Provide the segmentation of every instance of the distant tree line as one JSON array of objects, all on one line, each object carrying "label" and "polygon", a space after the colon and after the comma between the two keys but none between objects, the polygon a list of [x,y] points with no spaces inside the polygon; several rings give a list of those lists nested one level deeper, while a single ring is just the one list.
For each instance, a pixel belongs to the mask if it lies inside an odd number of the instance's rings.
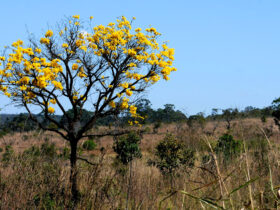
[{"label": "distant tree line", "polygon": [[[195,123],[202,125],[209,121],[225,121],[227,124],[227,128],[230,129],[232,120],[246,118],[260,118],[264,123],[268,117],[274,117],[275,123],[280,125],[280,98],[273,101],[272,105],[264,108],[258,108],[250,106],[247,107],[242,110],[235,108],[221,109],[213,108],[211,114],[206,115],[202,112],[196,113],[198,114],[188,116],[179,110],[176,110],[174,104],[165,104],[163,108],[153,109],[151,102],[147,99],[141,99],[136,103],[137,109],[137,113],[144,117],[140,123],[143,124],[162,123],[185,122],[190,126],[191,126]],[[30,119],[28,113],[22,113],[18,115],[0,115],[1,123],[0,127],[2,133],[29,131],[39,129],[36,123]],[[95,126],[112,126],[117,124],[121,126],[127,126],[129,121],[133,120],[128,112],[117,117],[115,116],[107,116],[98,120]],[[83,114],[80,120],[80,126],[85,125],[94,113],[84,109]],[[43,114],[38,114],[34,116],[44,125],[50,127],[55,127],[55,125],[46,120]],[[67,121],[65,115],[55,115],[55,118],[67,126]],[[75,117],[72,109],[67,111],[68,116]]]},{"label": "distant tree line", "polygon": [[[178,110],[175,110],[175,106],[172,104],[168,104],[164,105],[164,108],[160,108],[156,110],[152,109],[151,102],[147,99],[141,99],[136,103],[137,109],[137,113],[144,117],[140,123],[145,124],[153,123],[157,122],[168,123],[183,121],[187,121],[187,116],[182,112]],[[7,115],[1,119],[1,130],[7,132],[17,132],[28,131],[38,129],[38,127],[36,123],[30,119],[28,113],[22,113],[18,115],[11,115],[10,117]],[[128,120],[133,120],[128,112],[126,112],[118,117],[112,115],[107,116],[98,120],[96,124],[98,126],[111,126],[117,124],[123,126],[128,125]],[[80,121],[80,126],[85,125],[94,113],[90,111],[84,109]],[[33,116],[35,116],[39,122],[45,126],[52,127],[56,126],[45,119],[43,114],[38,114]],[[55,115],[55,118],[67,127],[67,121],[65,115]],[[74,117],[74,113],[71,108],[67,113],[69,117]]]}]

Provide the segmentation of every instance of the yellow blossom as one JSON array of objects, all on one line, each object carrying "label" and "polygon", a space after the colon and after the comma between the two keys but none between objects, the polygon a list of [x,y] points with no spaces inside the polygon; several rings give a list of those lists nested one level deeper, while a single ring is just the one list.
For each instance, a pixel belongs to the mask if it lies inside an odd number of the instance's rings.
[{"label": "yellow blossom", "polygon": [[41,44],[49,44],[50,42],[51,41],[47,38],[41,38],[40,41]]},{"label": "yellow blossom", "polygon": [[130,108],[130,112],[132,115],[136,115],[137,107],[133,105],[132,105],[128,108]]},{"label": "yellow blossom", "polygon": [[63,90],[63,87],[61,83],[57,81],[52,81],[52,84],[58,89]]},{"label": "yellow blossom", "polygon": [[73,15],[72,17],[76,19],[79,19],[80,17],[80,15]]},{"label": "yellow blossom", "polygon": [[87,47],[85,46],[80,46],[80,49],[86,52],[87,52]]},{"label": "yellow blossom", "polygon": [[50,101],[52,104],[56,104],[56,100],[54,99],[50,99]]},{"label": "yellow blossom", "polygon": [[53,31],[52,30],[48,30],[45,34],[45,37],[52,37],[53,35]]},{"label": "yellow blossom", "polygon": [[63,43],[62,46],[62,48],[68,48],[68,44],[67,43]]},{"label": "yellow blossom", "polygon": [[36,52],[40,54],[41,53],[41,49],[40,48],[36,48],[35,51]]},{"label": "yellow blossom", "polygon": [[59,33],[60,36],[62,36],[64,32],[62,29]]},{"label": "yellow blossom", "polygon": [[77,65],[79,64],[74,63],[72,66],[72,70],[77,70],[79,66]]},{"label": "yellow blossom", "polygon": [[128,104],[129,100],[130,99],[128,99],[125,97],[124,97],[120,105],[120,108],[122,109],[126,109],[130,106]]},{"label": "yellow blossom", "polygon": [[126,89],[126,93],[129,97],[130,96],[134,93],[129,89]]},{"label": "yellow blossom", "polygon": [[9,97],[11,97],[11,94],[7,92],[6,92],[3,94]]},{"label": "yellow blossom", "polygon": [[55,112],[55,109],[52,107],[48,107],[48,112],[51,113],[51,114]]},{"label": "yellow blossom", "polygon": [[109,103],[109,107],[110,106],[113,108],[117,107],[116,106],[114,101],[110,101]]},{"label": "yellow blossom", "polygon": [[77,47],[79,47],[83,44],[83,40],[76,40],[76,43],[75,43]]}]

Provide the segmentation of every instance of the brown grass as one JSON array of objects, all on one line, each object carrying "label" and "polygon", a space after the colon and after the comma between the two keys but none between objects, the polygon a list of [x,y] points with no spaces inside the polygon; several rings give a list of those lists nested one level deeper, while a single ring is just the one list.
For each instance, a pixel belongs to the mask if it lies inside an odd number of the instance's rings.
[{"label": "brown grass", "polygon": [[[270,118],[265,124],[258,119],[245,119],[234,121],[231,133],[235,138],[245,141],[246,150],[239,156],[226,163],[222,156],[217,155],[217,162],[212,161],[202,162],[204,156],[213,154],[206,142],[210,142],[210,147],[214,146],[219,136],[226,132],[225,123],[219,122],[217,129],[213,131],[216,122],[209,122],[204,126],[196,125],[189,127],[184,123],[163,125],[159,128],[157,133],[153,133],[152,125],[150,125],[150,132],[145,134],[141,142],[143,158],[133,161],[132,175],[132,185],[129,203],[129,209],[168,209],[212,209],[207,201],[211,201],[215,205],[238,209],[245,208],[269,209],[276,208],[278,204],[277,192],[280,182],[279,162],[280,158],[279,147],[279,131]],[[62,148],[67,147],[67,143],[58,136],[48,132],[43,133],[31,132],[9,134],[0,141],[0,148],[5,148],[6,145],[11,145],[14,151],[9,161],[0,161],[0,209],[62,209],[71,207],[69,180],[69,160],[58,155],[52,156],[43,153],[38,156],[21,154],[32,146],[39,146],[46,142],[49,144],[54,143],[58,154],[62,153]],[[79,161],[79,188],[82,195],[78,205],[78,209],[124,209],[128,182],[128,177],[124,166],[115,163],[115,155],[112,149],[113,139],[109,137],[97,139],[98,147],[95,151],[83,152],[82,156],[87,158],[96,165],[90,165],[83,161]],[[172,190],[168,180],[157,168],[147,165],[147,160],[153,157],[155,147],[167,132],[174,134],[196,151],[196,157],[195,168],[182,168],[176,177],[174,187]],[[98,150],[102,147],[106,148],[104,157]],[[268,145],[262,129],[271,143],[271,149]],[[99,128],[96,132],[107,128]],[[253,182],[247,183],[250,179]],[[181,191],[187,192],[184,195]],[[231,194],[234,189],[238,189]]]}]

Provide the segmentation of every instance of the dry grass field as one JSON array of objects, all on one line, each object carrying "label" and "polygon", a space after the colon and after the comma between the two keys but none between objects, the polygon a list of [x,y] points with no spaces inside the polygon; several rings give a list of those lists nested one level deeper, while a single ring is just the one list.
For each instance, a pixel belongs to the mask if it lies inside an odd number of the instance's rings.
[{"label": "dry grass field", "polygon": [[[142,158],[133,160],[131,171],[131,183],[129,184],[128,168],[114,161],[116,156],[112,148],[114,140],[110,137],[95,139],[97,146],[92,152],[79,149],[79,182],[80,198],[77,209],[126,209],[159,209],[276,209],[280,201],[280,195],[278,191],[280,187],[280,172],[279,168],[280,154],[280,132],[274,124],[273,119],[268,119],[266,123],[262,123],[260,119],[242,119],[233,121],[231,130],[227,131],[225,122],[208,122],[204,125],[195,124],[190,127],[185,123],[163,124],[157,130],[151,125],[141,127],[146,131],[143,135],[140,146],[142,151]],[[71,205],[69,180],[70,164],[67,155],[69,148],[68,143],[55,134],[46,132],[32,132],[8,134],[0,140],[1,155],[0,168],[0,209],[68,209]],[[181,167],[173,178],[173,185],[170,184],[169,177],[161,173],[159,169],[147,164],[148,160],[154,158],[156,145],[164,138],[168,132],[184,143],[191,149],[195,151],[195,162],[193,167]],[[214,151],[218,138],[228,131],[236,139],[242,141],[242,150],[235,158],[226,159],[226,154],[218,154]],[[91,131],[95,133],[102,132],[107,127],[101,127]],[[129,199],[127,198],[128,186],[130,185]],[[88,159],[88,163],[81,159]]]}]

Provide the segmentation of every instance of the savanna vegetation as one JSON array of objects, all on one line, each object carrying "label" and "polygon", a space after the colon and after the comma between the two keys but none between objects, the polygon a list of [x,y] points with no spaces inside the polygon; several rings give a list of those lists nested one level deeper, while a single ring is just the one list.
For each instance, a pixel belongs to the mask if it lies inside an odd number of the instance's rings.
[{"label": "savanna vegetation", "polygon": [[[272,107],[264,122],[262,113],[258,116],[248,116],[248,108],[238,113],[230,122],[231,126],[228,130],[228,121],[222,117],[223,111],[204,117],[201,113],[194,116],[186,116],[182,119],[169,122],[157,120],[153,122],[148,121],[140,127],[128,125],[121,123],[125,118],[114,121],[113,125],[97,125],[89,132],[96,133],[102,133],[110,131],[125,131],[129,133],[118,136],[111,136],[90,137],[79,142],[77,150],[77,156],[79,200],[75,205],[77,209],[183,209],[203,209],[222,208],[239,209],[243,208],[264,209],[276,208],[278,204],[279,175],[279,129],[272,115],[276,111]],[[5,209],[28,208],[42,208],[51,209],[73,207],[69,169],[70,143],[63,141],[61,136],[35,127],[29,130],[13,130],[8,128],[9,123],[3,123],[1,142],[1,208]],[[14,118],[24,118],[23,124],[28,126],[33,121],[20,115]],[[150,112],[156,112],[164,109],[155,110],[149,109]],[[165,120],[166,113],[160,117]],[[253,112],[263,113],[258,109]]]},{"label": "savanna vegetation", "polygon": [[[15,103],[25,108],[27,112],[19,115],[1,115],[0,136],[0,209],[213,209],[277,209],[280,204],[279,159],[280,99],[276,99],[270,107],[261,108],[247,107],[243,110],[233,109],[213,109],[211,114],[200,113],[189,116],[176,109],[172,103],[156,110],[152,108],[151,102],[140,96],[146,89],[161,79],[169,80],[169,74],[177,69],[172,65],[175,50],[158,41],[161,34],[154,28],[150,27],[143,32],[141,28],[132,29],[133,20],[129,21],[124,17],[106,26],[99,25],[92,28],[92,16],[87,29],[79,16],[75,15],[63,21],[56,30],[49,29],[39,40],[32,36],[26,46],[21,39],[5,49],[1,57],[0,90]],[[40,111],[36,114],[32,111],[34,107]]]}]

